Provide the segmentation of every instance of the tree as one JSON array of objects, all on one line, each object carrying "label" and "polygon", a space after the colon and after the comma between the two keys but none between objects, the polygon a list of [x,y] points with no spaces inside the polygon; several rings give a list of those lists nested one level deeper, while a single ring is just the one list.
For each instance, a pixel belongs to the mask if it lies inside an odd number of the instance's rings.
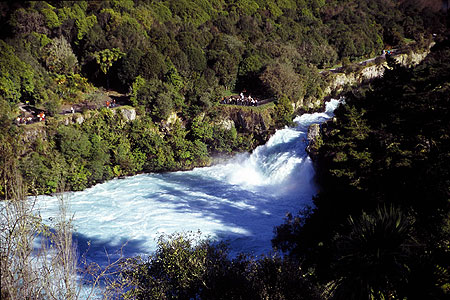
[{"label": "tree", "polygon": [[292,103],[291,103],[286,95],[283,95],[277,102],[275,109],[275,117],[276,123],[280,126],[291,124],[293,115],[293,108]]},{"label": "tree", "polygon": [[54,7],[51,6],[47,4],[47,8],[45,8],[41,9],[41,13],[42,13],[45,19],[47,27],[50,29],[53,29],[58,27],[61,26],[62,22],[59,19],[57,15],[54,10],[55,10]]},{"label": "tree", "polygon": [[139,64],[139,75],[148,80],[153,79],[163,79],[163,77],[166,72],[166,65],[164,60],[164,56],[160,53],[154,48],[149,48],[146,52],[141,58]]},{"label": "tree", "polygon": [[69,74],[75,72],[78,65],[78,61],[72,50],[70,45],[65,38],[61,36],[52,40],[45,48],[45,62],[48,69],[53,72],[58,73]]},{"label": "tree", "polygon": [[15,49],[11,46],[7,44],[2,40],[0,40],[0,95],[5,99],[11,103],[17,103],[23,95],[31,95],[35,89],[35,79],[34,81],[35,74],[33,68],[28,64],[24,62],[14,53]]},{"label": "tree", "polygon": [[57,143],[62,154],[64,154],[69,160],[77,158],[85,158],[89,157],[91,148],[91,143],[88,136],[85,132],[81,131],[70,126],[63,126],[58,129]]},{"label": "tree", "polygon": [[373,214],[364,213],[357,219],[349,218],[350,232],[344,235],[340,235],[335,238],[336,258],[333,268],[336,280],[336,287],[333,293],[333,299],[381,299],[402,297],[399,292],[408,280],[410,265],[413,261],[412,250],[416,246],[412,237],[412,219],[398,208],[391,206],[377,208]]},{"label": "tree", "polygon": [[124,274],[126,279],[137,286],[126,294],[133,296],[139,299],[186,299],[195,298],[196,294],[203,288],[207,288],[204,281],[207,268],[208,257],[207,256],[209,246],[207,242],[200,239],[198,234],[190,233],[189,235],[179,234],[175,234],[171,236],[161,236],[158,241],[158,247],[156,252],[145,261],[134,261],[132,267],[125,270]]},{"label": "tree", "polygon": [[93,55],[102,72],[106,75],[107,75],[107,88],[109,88],[109,79],[108,72],[111,67],[112,67],[113,63],[120,59],[125,53],[121,52],[119,48],[114,48],[112,49],[107,49],[100,51],[94,53]]},{"label": "tree", "polygon": [[294,102],[302,99],[305,94],[305,90],[300,80],[300,76],[296,74],[294,69],[292,65],[287,63],[274,63],[267,66],[266,68],[260,76],[261,80],[266,87],[279,98],[285,95],[292,101]]},{"label": "tree", "polygon": [[189,62],[191,69],[197,72],[200,72],[206,69],[206,60],[204,52],[200,49],[192,46],[187,49],[186,50],[186,55],[189,61]]},{"label": "tree", "polygon": [[252,77],[250,76],[255,75],[261,70],[262,66],[261,59],[258,55],[250,55],[242,60],[239,66],[239,72],[238,72],[240,76],[247,76]]},{"label": "tree", "polygon": [[122,277],[115,282],[126,282],[130,289],[123,296],[141,299],[215,299],[219,300],[232,299],[272,299],[287,300],[291,299],[308,300],[320,299],[317,287],[308,275],[303,272],[301,266],[295,262],[278,256],[262,257],[258,259],[251,256],[242,254],[232,260],[228,256],[228,247],[222,243],[215,243],[201,238],[200,233],[189,232],[161,236],[158,241],[158,247],[154,254],[146,259],[138,258],[130,259],[122,265]]},{"label": "tree", "polygon": [[130,87],[137,77],[139,73],[139,67],[140,61],[144,53],[144,52],[137,48],[132,48],[122,59],[118,68],[118,77],[121,82],[124,86]]},{"label": "tree", "polygon": [[119,50],[121,49],[115,48],[112,49],[107,49],[94,53],[93,55],[96,60],[97,64],[99,64],[100,68],[104,74],[108,74],[107,73],[111,66],[112,68],[113,63],[119,59],[125,54]]}]

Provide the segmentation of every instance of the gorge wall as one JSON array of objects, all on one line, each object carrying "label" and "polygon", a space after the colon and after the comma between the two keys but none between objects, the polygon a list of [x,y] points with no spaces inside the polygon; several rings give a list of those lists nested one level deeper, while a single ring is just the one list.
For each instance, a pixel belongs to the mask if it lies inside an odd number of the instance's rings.
[{"label": "gorge wall", "polygon": [[221,106],[218,110],[218,115],[216,125],[220,126],[225,129],[229,130],[234,127],[239,133],[251,133],[260,143],[264,143],[268,139],[275,129],[275,123],[273,119],[274,108],[274,104],[269,104],[262,107],[255,108],[251,107],[231,106]]},{"label": "gorge wall", "polygon": [[[323,107],[325,97],[338,94],[343,91],[345,87],[360,85],[373,79],[382,77],[388,64],[383,56],[380,56],[379,58],[368,61],[363,65],[354,65],[356,70],[351,72],[347,72],[342,71],[342,68],[324,71],[321,73],[326,83],[325,87],[323,89],[323,98],[313,98],[301,99],[293,103],[294,111],[313,111],[318,110]],[[392,58],[402,66],[409,67],[419,64],[429,53],[431,47],[435,44],[432,42],[424,49],[418,50],[407,53],[394,54]]]},{"label": "gorge wall", "polygon": [[[347,74],[345,73],[327,73],[328,84],[323,93],[327,96],[333,93],[339,93],[347,86],[355,86],[371,80],[375,78],[379,78],[383,76],[385,69],[389,67],[387,62],[384,59],[382,63],[376,64],[374,59],[374,62],[368,65],[363,67],[358,71]],[[407,53],[398,54],[393,56],[393,59],[402,66],[409,67],[419,64],[429,53],[430,49],[435,43],[431,43],[425,50]]]}]

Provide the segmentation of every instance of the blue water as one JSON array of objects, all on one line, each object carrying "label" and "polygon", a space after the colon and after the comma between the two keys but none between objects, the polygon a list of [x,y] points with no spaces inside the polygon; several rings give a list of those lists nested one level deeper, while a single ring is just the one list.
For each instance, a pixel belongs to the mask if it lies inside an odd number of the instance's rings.
[{"label": "blue water", "polygon": [[[155,250],[157,239],[161,234],[188,231],[201,231],[203,235],[218,240],[228,241],[233,254],[240,252],[259,254],[270,252],[274,227],[282,223],[287,212],[295,213],[305,206],[312,205],[312,196],[317,192],[313,180],[314,172],[311,161],[305,152],[307,127],[313,123],[321,123],[331,117],[338,100],[332,100],[324,113],[305,114],[295,119],[296,127],[278,130],[266,144],[255,149],[252,154],[240,154],[231,159],[227,163],[190,171],[159,174],[144,174],[122,179],[115,179],[80,192],[66,194],[69,210],[72,216],[79,253],[87,252],[88,260],[106,264],[106,253],[113,254],[122,248],[125,256],[148,254]],[[44,221],[55,218],[58,213],[58,202],[56,198],[47,196],[40,196],[37,203]]]}]

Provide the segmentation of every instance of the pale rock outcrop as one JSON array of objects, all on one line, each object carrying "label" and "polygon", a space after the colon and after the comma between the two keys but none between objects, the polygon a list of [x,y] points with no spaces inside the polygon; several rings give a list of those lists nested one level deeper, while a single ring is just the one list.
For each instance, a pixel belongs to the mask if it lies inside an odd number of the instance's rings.
[{"label": "pale rock outcrop", "polygon": [[419,64],[428,55],[430,51],[428,50],[423,52],[419,53],[414,52],[409,54],[401,54],[397,56],[393,57],[399,64],[403,66],[410,67]]},{"label": "pale rock outcrop", "polygon": [[310,141],[314,141],[320,134],[320,124],[311,124],[308,129],[307,134],[307,140]]},{"label": "pale rock outcrop", "polygon": [[121,111],[120,112],[123,118],[128,122],[134,121],[136,118],[136,111],[134,108],[128,107],[121,107],[117,109]]},{"label": "pale rock outcrop", "polygon": [[231,130],[235,125],[234,121],[231,119],[222,119],[216,124],[220,127],[225,130]]},{"label": "pale rock outcrop", "polygon": [[77,115],[75,115],[74,118],[75,122],[79,124],[82,124],[85,120],[84,116],[81,114]]},{"label": "pale rock outcrop", "polygon": [[23,130],[22,140],[24,144],[31,144],[35,142],[37,140],[47,140],[47,134],[43,124],[38,124],[34,126],[24,126],[24,132]]},{"label": "pale rock outcrop", "polygon": [[177,121],[177,120],[181,121],[181,118],[179,118],[176,112],[172,112],[167,119],[166,122],[167,125],[175,124]]},{"label": "pale rock outcrop", "polygon": [[[328,85],[324,90],[324,95],[329,95],[333,92],[339,93],[346,86],[353,86],[362,84],[362,83],[373,79],[382,77],[388,64],[384,61],[383,63],[379,64],[372,64],[364,67],[359,71],[348,74],[342,73],[337,73],[331,74],[332,77]],[[431,43],[428,49],[424,51],[418,52],[413,52],[406,54],[400,54],[393,56],[393,59],[402,66],[406,67],[410,67],[418,64],[429,54],[430,50],[429,50],[435,43]]]},{"label": "pale rock outcrop", "polygon": [[306,150],[308,154],[312,157],[313,157],[318,154],[317,153],[319,146],[320,148],[321,141],[320,124],[311,124],[308,129],[307,134],[308,146],[307,144]]}]

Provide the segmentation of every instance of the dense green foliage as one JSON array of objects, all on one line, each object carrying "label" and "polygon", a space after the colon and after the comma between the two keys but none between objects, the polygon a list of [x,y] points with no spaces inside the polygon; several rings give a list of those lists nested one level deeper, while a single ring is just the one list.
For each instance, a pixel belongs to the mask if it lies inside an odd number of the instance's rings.
[{"label": "dense green foliage", "polygon": [[[31,145],[35,151],[27,153],[21,160],[21,166],[25,180],[33,192],[35,188],[40,193],[55,193],[56,183],[63,179],[74,190],[81,190],[95,183],[118,176],[124,176],[144,172],[186,169],[196,165],[206,165],[209,161],[209,151],[215,150],[225,152],[245,147],[235,132],[214,127],[208,123],[197,124],[194,120],[192,134],[177,121],[168,132],[162,132],[150,118],[140,118],[132,122],[126,122],[118,110],[109,110],[104,108],[80,124],[48,128],[45,134],[49,140],[43,141],[39,138]],[[188,133],[195,136],[187,138]],[[207,141],[210,146],[205,145]]]},{"label": "dense green foliage", "polygon": [[[281,91],[279,84],[302,82],[302,78],[314,75],[311,66],[322,68],[333,65],[345,57],[351,60],[377,55],[385,45],[403,45],[405,38],[419,41],[423,39],[424,25],[434,32],[444,29],[429,13],[421,15],[410,0],[400,6],[393,1],[296,1],[292,0],[284,1],[170,1],[108,1],[96,2],[80,1],[74,2],[44,1],[19,4],[2,4],[2,28],[9,28],[2,38],[9,45],[2,45],[2,58],[9,60],[0,66],[12,65],[10,72],[2,72],[2,95],[9,101],[25,100],[21,93],[28,92],[33,100],[43,101],[45,91],[32,84],[39,79],[44,79],[53,73],[67,74],[79,71],[96,84],[105,84],[109,76],[115,88],[128,91],[138,74],[146,80],[158,79],[173,86],[185,96],[186,105],[200,105],[216,101],[212,96],[206,97],[206,102],[199,99],[207,88],[258,88],[259,77],[270,92],[289,95],[292,101],[300,99],[307,94],[311,96],[321,96],[317,88],[320,82],[310,82],[303,80],[303,84],[290,84]],[[178,78],[177,84],[172,80],[175,73]],[[22,76],[21,80],[13,80],[14,76]],[[38,68],[44,62],[45,70]],[[406,20],[403,13],[408,13]]]},{"label": "dense green foliage", "polygon": [[448,272],[450,225],[449,179],[450,169],[450,111],[450,43],[448,39],[433,48],[431,53],[422,64],[412,69],[403,68],[390,61],[391,69],[386,71],[384,78],[376,80],[369,85],[352,91],[346,96],[345,104],[336,109],[336,119],[322,126],[323,141],[317,160],[317,178],[321,191],[314,200],[316,208],[297,217],[289,217],[284,224],[278,227],[274,245],[287,252],[293,257],[304,259],[306,264],[315,268],[318,280],[331,284],[335,299],[384,299],[391,296],[402,299],[440,299],[449,294],[449,276]]},{"label": "dense green foliage", "polygon": [[[0,99],[3,117],[11,121],[20,115],[17,103],[28,103],[52,116],[58,116],[62,107],[84,102],[96,107],[103,106],[108,99],[97,87],[103,87],[129,94],[129,102],[138,112],[138,119],[127,124],[118,116],[106,111],[100,111],[83,123],[60,128],[64,122],[48,120],[47,126],[27,125],[22,135],[4,137],[22,140],[28,144],[15,155],[20,157],[20,168],[31,191],[51,193],[63,177],[70,189],[82,189],[92,184],[112,177],[142,172],[181,169],[207,164],[211,154],[247,150],[264,140],[248,131],[218,126],[217,111],[218,100],[231,91],[246,91],[260,97],[274,97],[279,100],[273,112],[274,127],[289,123],[292,116],[291,102],[307,108],[312,99],[323,97],[324,80],[317,69],[331,66],[343,60],[351,61],[379,54],[385,45],[403,45],[406,39],[417,41],[416,46],[432,31],[438,33],[444,29],[428,8],[422,8],[409,1],[399,4],[394,1],[319,1],[270,0],[208,1],[127,1],[58,1],[2,2],[0,6],[2,33],[0,43]],[[15,133],[6,122],[1,134]],[[178,121],[174,121],[173,113],[177,113]]]},{"label": "dense green foliage", "polygon": [[191,234],[177,234],[170,236],[162,236],[159,241],[157,250],[151,257],[128,259],[123,262],[121,275],[109,288],[113,290],[119,286],[126,291],[122,296],[126,299],[247,299],[290,299],[309,300],[320,299],[318,287],[310,280],[311,276],[300,268],[297,262],[277,256],[257,258],[242,255],[230,260],[227,247],[222,244],[216,244],[210,241],[201,239],[201,235],[189,233]]},{"label": "dense green foliage", "polygon": [[123,267],[122,279],[132,286],[125,296],[140,299],[395,299],[446,299],[450,293],[449,257],[450,215],[449,189],[450,145],[449,137],[450,127],[449,109],[450,93],[450,42],[448,38],[437,44],[424,62],[413,69],[402,68],[390,60],[384,78],[348,92],[344,104],[337,109],[335,119],[322,126],[322,141],[317,158],[318,180],[321,188],[319,195],[314,199],[316,207],[296,217],[288,217],[287,222],[277,228],[274,246],[287,252],[285,257],[270,257],[256,258],[241,256],[231,259],[226,256],[226,247],[183,235],[162,238],[155,254],[144,260],[128,260]]},{"label": "dense green foliage", "polygon": [[[342,64],[348,72],[357,66],[353,62],[379,54],[386,47],[422,47],[433,32],[439,36],[448,30],[431,1],[359,0],[165,0],[56,1],[0,2],[0,198],[13,198],[13,185],[22,178],[29,193],[54,193],[62,180],[71,190],[81,190],[91,185],[114,177],[146,172],[186,169],[209,164],[211,155],[251,149],[262,140],[252,133],[224,123],[218,101],[223,96],[244,90],[260,97],[274,97],[276,101],[270,110],[271,126],[282,126],[292,121],[293,101],[306,110],[311,99],[322,99],[325,80],[318,70]],[[226,247],[182,235],[160,240],[158,251],[146,260],[130,259],[123,266],[122,279],[130,285],[124,296],[142,299],[439,299],[449,295],[449,150],[450,48],[448,40],[437,45],[424,63],[410,71],[392,63],[384,78],[349,93],[345,104],[336,111],[336,120],[323,125],[317,162],[320,193],[315,199],[315,208],[295,217],[291,216],[276,230],[275,247],[288,252],[284,258],[276,256],[257,259],[245,256],[229,259]],[[110,88],[129,95],[128,102],[139,114],[135,120],[126,119],[120,109],[99,108],[111,99],[101,89]],[[27,103],[51,116],[46,122],[17,126],[14,121],[20,114],[19,103]],[[97,109],[74,114],[71,122],[61,116],[61,106],[86,103]],[[254,108],[242,108],[246,113]]]}]

